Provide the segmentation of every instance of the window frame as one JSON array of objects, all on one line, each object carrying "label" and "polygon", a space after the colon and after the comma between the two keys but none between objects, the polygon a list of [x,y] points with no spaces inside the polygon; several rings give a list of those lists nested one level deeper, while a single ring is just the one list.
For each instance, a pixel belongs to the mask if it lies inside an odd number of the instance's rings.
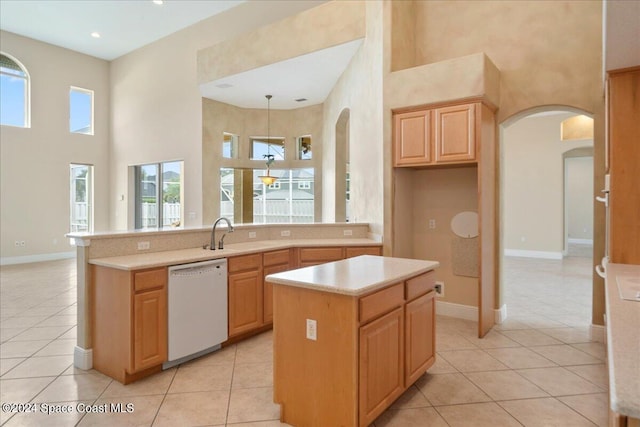
[{"label": "window frame", "polygon": [[87,174],[85,178],[85,184],[87,211],[87,224],[85,232],[92,233],[94,230],[94,165],[90,164],[76,163],[70,163],[70,213],[69,217],[70,225],[70,232],[82,232],[74,228],[75,208],[74,204],[78,203],[75,197],[76,191],[75,182],[77,179],[74,175],[74,169],[83,167],[87,167]]},{"label": "window frame", "polygon": [[[95,93],[93,90],[83,88],[76,86],[71,85],[69,89],[69,132],[72,134],[89,135],[93,136],[95,133],[95,117],[94,113]],[[75,131],[71,129],[72,113],[72,106],[71,97],[73,92],[83,93],[90,95],[90,118],[89,131],[85,132]]]},{"label": "window frame", "polygon": [[[174,228],[183,227],[185,218],[184,211],[184,160],[175,160],[162,162],[138,164],[133,166],[134,192],[134,226],[135,230]],[[164,224],[164,207],[165,203],[163,195],[165,182],[163,176],[165,172],[165,165],[175,163],[180,164],[180,179],[179,183],[180,187],[180,208],[179,225],[175,226],[170,224],[166,226]],[[156,227],[143,226],[142,207],[144,198],[141,186],[142,168],[146,166],[152,166],[156,167],[155,187],[156,223]]]},{"label": "window frame", "polygon": [[24,122],[23,126],[19,126],[12,124],[7,124],[0,122],[0,126],[8,126],[16,128],[31,128],[31,78],[27,69],[24,64],[13,56],[5,52],[0,51],[0,55],[7,57],[19,67],[24,74],[24,76],[17,76],[0,71],[0,75],[5,75],[25,80],[23,93],[24,103],[23,110],[24,118]]}]

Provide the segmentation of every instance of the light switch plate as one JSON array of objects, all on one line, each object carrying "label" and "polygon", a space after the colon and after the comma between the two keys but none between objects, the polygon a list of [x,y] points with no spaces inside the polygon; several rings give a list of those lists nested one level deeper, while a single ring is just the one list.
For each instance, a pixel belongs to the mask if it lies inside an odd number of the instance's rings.
[{"label": "light switch plate", "polygon": [[291,234],[290,230],[281,230],[281,237],[289,237]]}]

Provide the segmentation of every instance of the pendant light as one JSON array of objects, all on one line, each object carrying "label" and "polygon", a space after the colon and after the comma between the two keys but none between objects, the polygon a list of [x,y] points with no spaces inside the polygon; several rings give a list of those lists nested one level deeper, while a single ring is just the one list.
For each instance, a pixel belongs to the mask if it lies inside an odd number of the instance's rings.
[{"label": "pendant light", "polygon": [[270,175],[270,167],[274,160],[274,155],[270,153],[270,101],[273,95],[266,95],[268,109],[267,107],[267,154],[262,156],[266,159],[267,173],[265,176],[258,176],[265,185],[270,185],[274,183],[278,178]]}]

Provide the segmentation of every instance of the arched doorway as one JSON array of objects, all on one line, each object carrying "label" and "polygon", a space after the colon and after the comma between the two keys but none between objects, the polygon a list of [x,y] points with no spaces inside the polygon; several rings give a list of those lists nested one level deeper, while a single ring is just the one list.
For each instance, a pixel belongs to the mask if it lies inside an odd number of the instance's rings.
[{"label": "arched doorway", "polygon": [[585,248],[589,236],[593,240],[593,120],[589,121],[591,135],[566,133],[563,137],[563,126],[568,129],[569,120],[589,113],[568,107],[544,107],[525,111],[505,121],[500,127],[500,210],[501,276],[500,289],[501,311],[505,316],[508,308],[508,316],[505,326],[521,324],[533,328],[586,328],[591,324],[592,302],[592,253],[588,251],[571,257],[571,241],[578,241]]}]

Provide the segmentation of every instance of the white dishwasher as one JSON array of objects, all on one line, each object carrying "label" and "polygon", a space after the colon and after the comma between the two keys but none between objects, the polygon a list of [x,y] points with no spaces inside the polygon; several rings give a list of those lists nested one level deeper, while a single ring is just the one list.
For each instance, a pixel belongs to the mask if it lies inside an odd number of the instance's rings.
[{"label": "white dishwasher", "polygon": [[164,369],[171,367],[220,348],[220,344],[228,338],[227,313],[227,259],[214,260],[168,267],[168,361],[163,364]]}]

